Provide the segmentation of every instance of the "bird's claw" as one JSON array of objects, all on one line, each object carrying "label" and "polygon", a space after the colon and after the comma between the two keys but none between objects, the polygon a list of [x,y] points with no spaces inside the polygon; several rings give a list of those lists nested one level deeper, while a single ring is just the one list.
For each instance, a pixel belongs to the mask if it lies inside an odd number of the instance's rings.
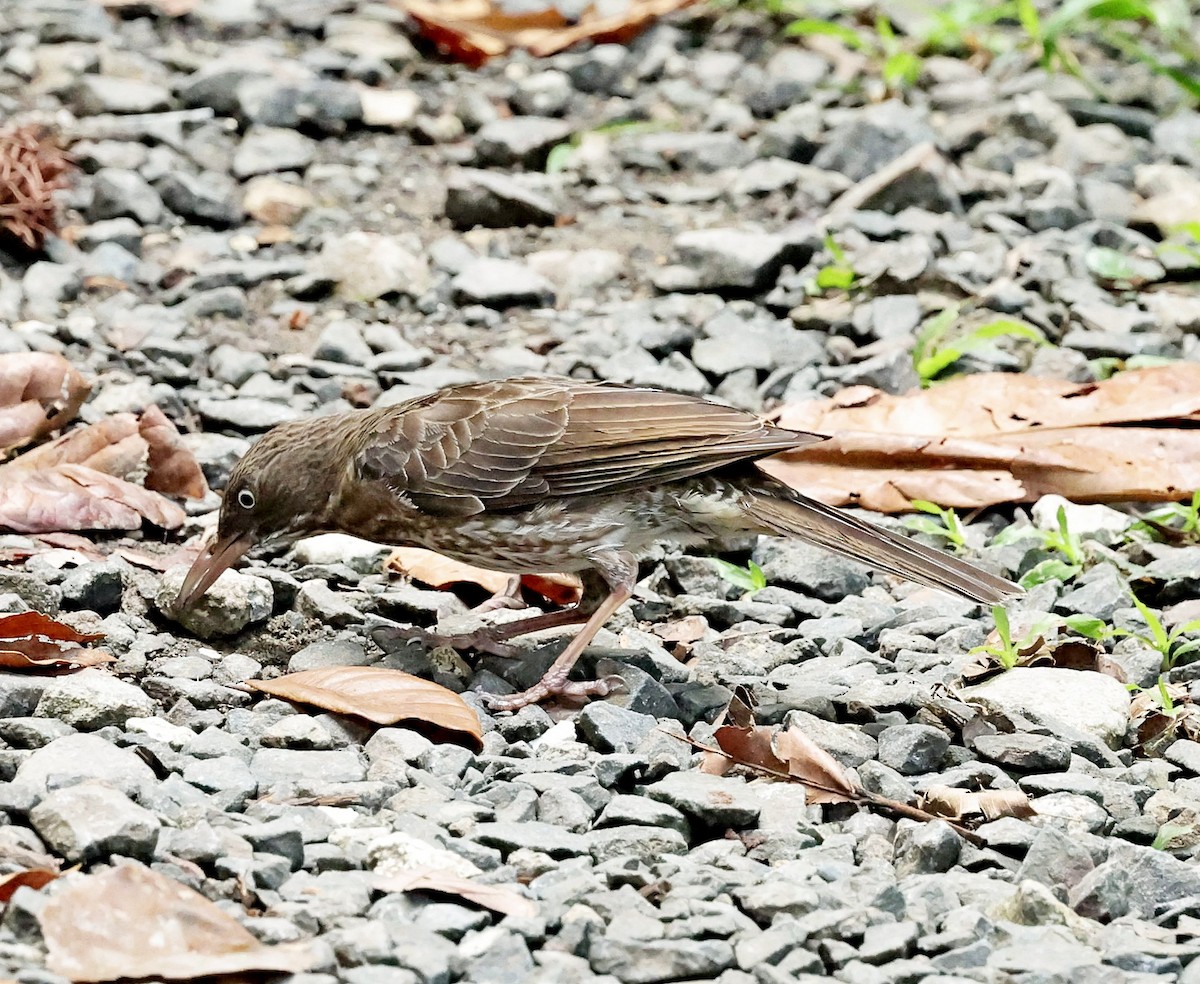
[{"label": "bird's claw", "polygon": [[563,696],[575,698],[602,697],[621,691],[624,687],[624,681],[620,676],[611,675],[604,678],[592,681],[573,681],[555,676],[546,676],[531,688],[512,695],[481,694],[480,699],[488,710],[494,712],[514,712],[524,707],[557,696]]},{"label": "bird's claw", "polygon": [[442,634],[415,626],[379,625],[370,630],[372,639],[384,649],[384,643],[415,641],[420,642],[429,648],[448,647],[458,650],[472,650],[500,657],[514,658],[522,653],[520,648],[494,639],[486,627],[468,633]]}]

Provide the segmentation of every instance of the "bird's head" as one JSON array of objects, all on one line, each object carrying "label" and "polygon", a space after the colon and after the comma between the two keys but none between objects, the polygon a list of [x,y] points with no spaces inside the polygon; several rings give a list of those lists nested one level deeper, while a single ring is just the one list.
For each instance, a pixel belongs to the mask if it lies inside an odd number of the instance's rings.
[{"label": "bird's head", "polygon": [[221,575],[255,545],[269,539],[289,539],[324,531],[339,487],[343,460],[322,421],[305,421],[277,426],[249,449],[231,472],[223,497],[215,536],[189,569],[176,602],[177,610],[196,602]]}]

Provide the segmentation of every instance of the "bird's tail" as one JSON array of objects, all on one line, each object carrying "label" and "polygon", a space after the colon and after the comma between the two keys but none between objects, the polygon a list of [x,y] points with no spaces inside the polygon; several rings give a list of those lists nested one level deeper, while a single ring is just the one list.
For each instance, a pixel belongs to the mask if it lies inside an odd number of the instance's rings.
[{"label": "bird's tail", "polygon": [[1021,593],[1020,586],[944,552],[926,546],[907,537],[895,534],[780,485],[769,491],[750,491],[743,496],[742,505],[747,514],[766,530],[777,534],[795,536],[888,573],[960,595],[980,603],[996,604]]}]

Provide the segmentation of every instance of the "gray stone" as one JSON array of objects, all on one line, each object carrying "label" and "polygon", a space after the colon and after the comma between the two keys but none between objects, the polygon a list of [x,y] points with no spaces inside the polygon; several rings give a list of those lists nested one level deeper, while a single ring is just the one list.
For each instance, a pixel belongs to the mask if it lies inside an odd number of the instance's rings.
[{"label": "gray stone", "polygon": [[1129,717],[1130,694],[1123,684],[1110,676],[1051,667],[1016,667],[977,685],[963,690],[963,694],[973,700],[985,701],[1002,710],[1042,720],[1057,721],[1094,736],[1115,749],[1123,744]]},{"label": "gray stone", "polygon": [[254,126],[247,131],[234,155],[232,166],[233,176],[241,180],[257,175],[280,171],[303,171],[311,164],[315,156],[317,144],[310,138],[290,129],[265,126]]},{"label": "gray stone", "polygon": [[555,291],[550,282],[523,263],[513,260],[482,258],[471,262],[451,281],[450,288],[458,304],[479,304],[492,308],[501,309],[517,306],[546,306],[554,303]]},{"label": "gray stone", "polygon": [[654,826],[623,825],[590,831],[587,837],[591,854],[598,864],[609,860],[634,858],[652,864],[667,855],[682,855],[688,851],[688,839],[679,830]]},{"label": "gray stone", "polygon": [[1045,735],[1015,733],[1010,734],[983,735],[975,739],[973,747],[980,756],[1003,766],[1021,771],[1037,771],[1048,772],[1063,771],[1068,767],[1071,757],[1071,745]]},{"label": "gray stone", "polygon": [[643,714],[603,701],[594,701],[583,708],[576,720],[576,729],[580,738],[601,752],[631,752],[657,725],[657,719],[649,714]]},{"label": "gray stone", "polygon": [[772,285],[785,263],[800,266],[811,256],[812,247],[783,235],[736,228],[718,228],[687,231],[678,235],[674,242],[677,266],[665,268],[656,284],[662,290],[695,290],[732,291],[762,290]]},{"label": "gray stone", "polygon": [[178,215],[206,225],[225,227],[238,224],[242,218],[242,210],[236,185],[227,177],[216,172],[208,171],[195,175],[173,170],[158,181],[158,189],[165,205]]},{"label": "gray stone", "polygon": [[481,128],[476,137],[476,154],[479,162],[485,166],[509,167],[519,163],[529,169],[542,170],[551,149],[569,138],[571,131],[571,125],[558,119],[524,116],[516,116],[490,122]]},{"label": "gray stone", "polygon": [[644,984],[691,979],[709,979],[735,964],[733,947],[728,942],[717,940],[660,940],[642,941],[601,938],[592,943],[588,955],[592,968],[599,973],[611,974],[624,984]]},{"label": "gray stone", "polygon": [[785,587],[829,601],[837,601],[849,595],[861,594],[869,582],[866,569],[858,563],[832,555],[821,548],[793,539],[762,537],[755,548],[753,558],[763,570],[769,584]]},{"label": "gray stone", "polygon": [[236,634],[248,625],[266,620],[272,613],[273,591],[271,584],[264,579],[231,570],[223,572],[204,597],[184,611],[177,611],[176,602],[187,570],[180,565],[164,573],[155,601],[157,608],[166,616],[174,619],[187,630],[200,638],[205,639]]},{"label": "gray stone", "polygon": [[53,792],[38,804],[30,814],[30,821],[37,832],[57,853],[71,863],[89,863],[117,855],[147,860],[153,855],[158,840],[161,823],[154,814],[133,802],[122,791],[94,783],[83,783]]},{"label": "gray stone", "polygon": [[894,769],[904,775],[915,775],[936,770],[950,748],[950,738],[943,730],[927,725],[912,724],[885,728],[878,736],[878,756],[880,763]]},{"label": "gray stone", "polygon": [[86,668],[74,674],[56,679],[45,688],[35,711],[35,716],[53,718],[81,730],[90,731],[111,725],[123,726],[130,717],[153,716],[158,710],[156,703],[137,686],[120,680],[101,670],[94,668]]},{"label": "gray stone", "polygon": [[960,836],[944,821],[924,823],[901,821],[897,826],[897,833],[895,841],[895,865],[897,876],[902,877],[909,875],[949,871],[958,862],[963,842]]},{"label": "gray stone", "polygon": [[477,226],[489,228],[502,228],[520,226],[552,226],[560,212],[554,202],[543,193],[527,186],[516,176],[472,169],[464,169],[453,173],[447,184],[445,216],[456,229],[470,229]]},{"label": "gray stone", "polygon": [[569,832],[551,824],[534,821],[520,822],[495,822],[477,824],[472,834],[473,839],[479,843],[497,848],[506,853],[520,849],[540,851],[554,858],[563,858],[588,854],[590,850],[588,838],[582,835]]},{"label": "gray stone", "polygon": [[97,736],[85,734],[72,734],[54,740],[25,759],[13,779],[13,784],[40,793],[89,780],[105,783],[127,794],[134,795],[143,784],[154,782],[154,772],[131,750],[119,748]]},{"label": "gray stone", "polygon": [[251,762],[250,770],[260,783],[266,785],[288,782],[354,782],[364,779],[366,775],[365,763],[358,752],[353,749],[325,751],[316,751],[266,748],[256,752]]},{"label": "gray stone", "polygon": [[429,269],[424,259],[406,248],[397,237],[376,233],[356,230],[325,240],[317,264],[321,274],[336,282],[339,294],[355,300],[368,301],[391,295],[418,297],[429,288],[431,281]]},{"label": "gray stone", "polygon": [[168,90],[157,84],[135,79],[101,75],[83,75],[75,85],[74,100],[77,111],[83,115],[97,115],[105,113],[124,114],[151,113],[168,109],[171,101]]},{"label": "gray stone", "polygon": [[674,807],[702,827],[748,827],[756,822],[762,807],[762,802],[755,791],[749,788],[741,780],[695,772],[680,772],[671,774],[643,789],[644,794]]},{"label": "gray stone", "polygon": [[157,191],[137,173],[133,171],[111,168],[103,168],[92,177],[92,201],[87,211],[88,219],[93,222],[122,217],[130,217],[142,225],[153,225],[160,221],[163,213],[163,203]]}]

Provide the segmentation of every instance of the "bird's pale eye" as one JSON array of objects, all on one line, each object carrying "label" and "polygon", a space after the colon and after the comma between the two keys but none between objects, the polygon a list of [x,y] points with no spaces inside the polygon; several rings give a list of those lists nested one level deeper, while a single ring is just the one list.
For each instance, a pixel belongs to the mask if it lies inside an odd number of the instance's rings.
[{"label": "bird's pale eye", "polygon": [[252,510],[256,504],[256,499],[253,493],[248,489],[242,489],[237,493],[236,500],[238,505],[242,508],[248,510]]}]

